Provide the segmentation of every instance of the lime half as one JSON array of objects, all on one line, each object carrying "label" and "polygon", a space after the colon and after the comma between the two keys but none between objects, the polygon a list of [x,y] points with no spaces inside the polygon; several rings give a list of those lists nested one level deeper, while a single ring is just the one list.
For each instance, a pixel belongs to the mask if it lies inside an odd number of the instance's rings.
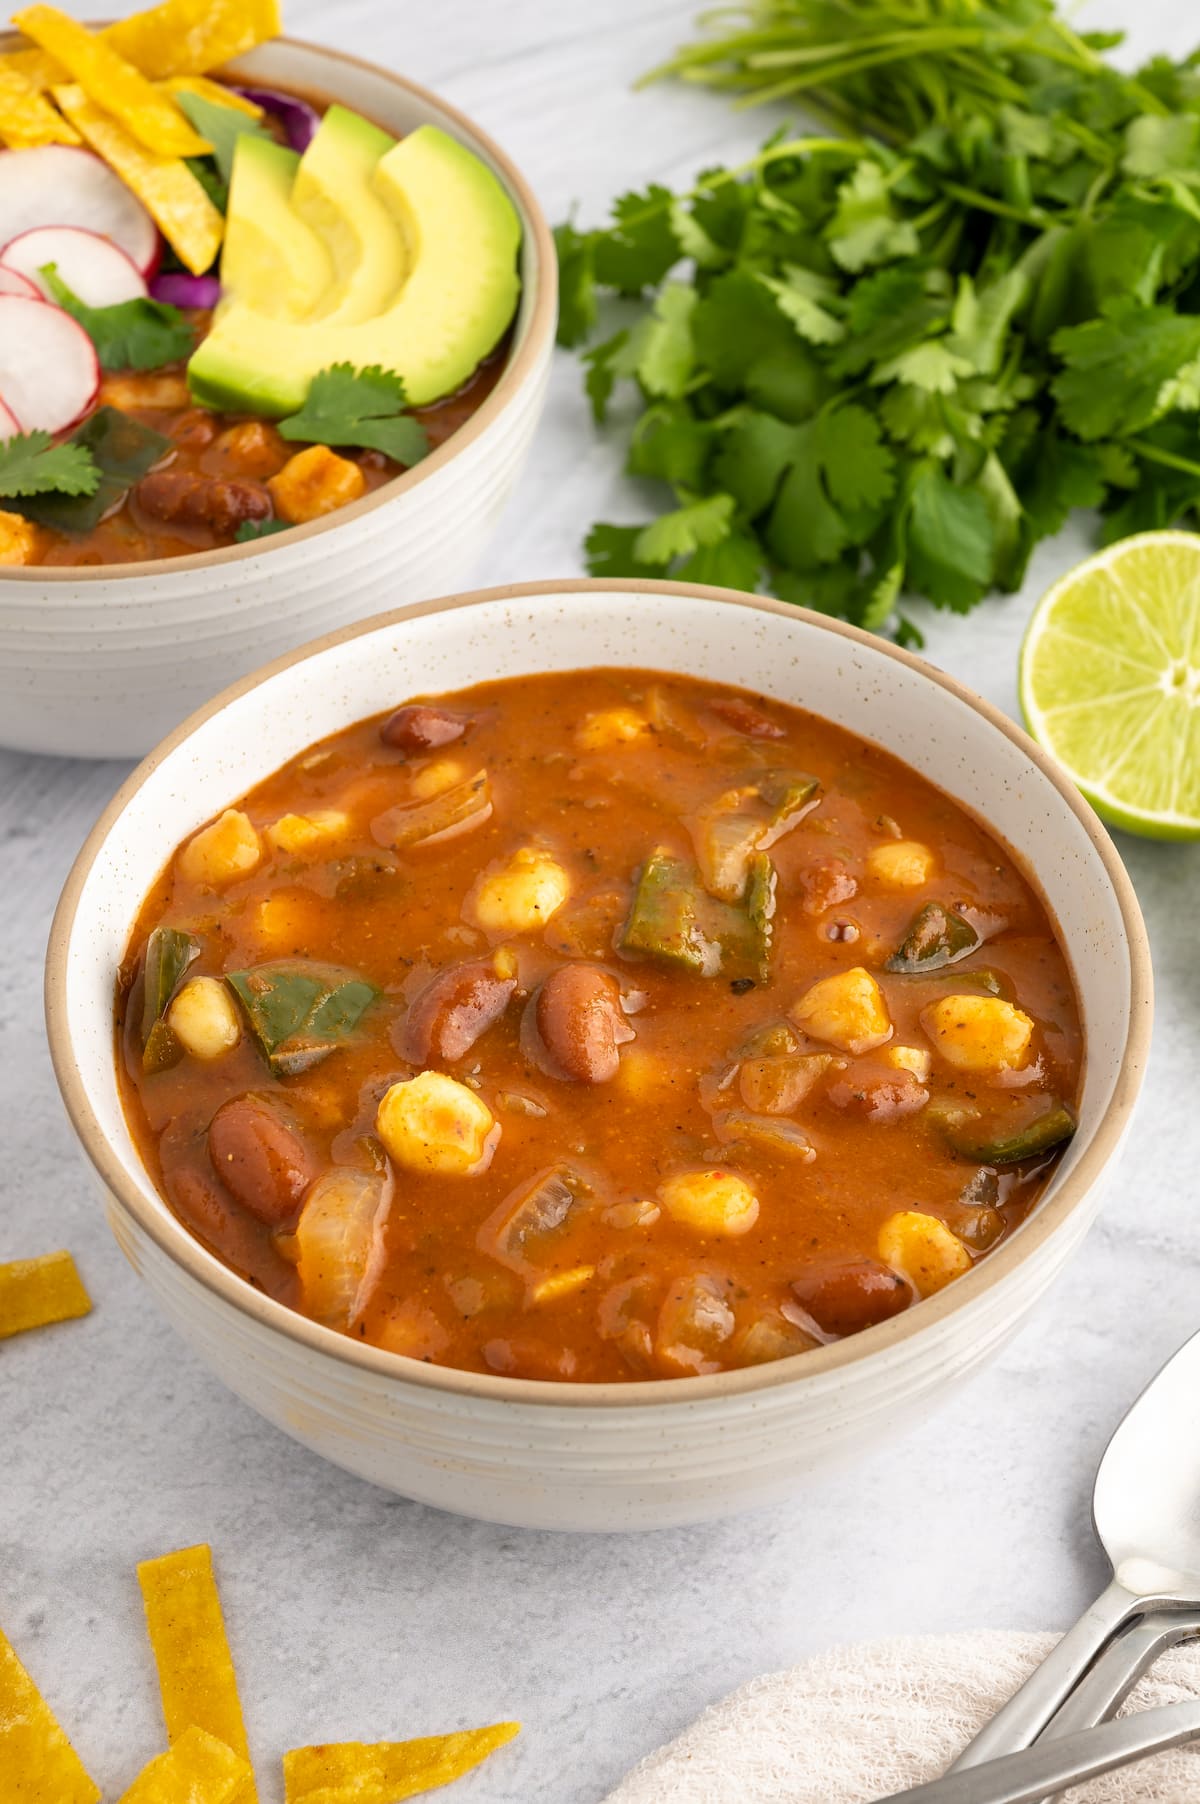
[{"label": "lime half", "polygon": [[1163,530],[1118,542],[1062,578],[1039,603],[1027,629],[1020,660],[1020,701],[1029,731],[1066,769],[1098,814],[1108,823],[1143,836],[1165,839],[1200,838],[1200,535]]}]

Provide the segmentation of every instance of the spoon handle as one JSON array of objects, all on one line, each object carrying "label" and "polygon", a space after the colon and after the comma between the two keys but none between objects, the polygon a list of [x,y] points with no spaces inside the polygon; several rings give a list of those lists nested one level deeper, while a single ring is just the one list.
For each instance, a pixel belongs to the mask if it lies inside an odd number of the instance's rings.
[{"label": "spoon handle", "polygon": [[955,1773],[1030,1746],[1043,1731],[1112,1636],[1128,1618],[1145,1609],[1146,1604],[1114,1579],[1007,1703],[994,1715],[948,1770]]},{"label": "spoon handle", "polygon": [[[1177,1612],[1153,1612],[1138,1619],[1111,1639],[1048,1724],[1040,1741],[1068,1735],[1110,1719],[1143,1674],[1152,1666],[1162,1652],[1200,1632],[1200,1614],[1186,1610]],[[1042,1804],[1054,1804],[1047,1798]]]},{"label": "spoon handle", "polygon": [[1200,1737],[1200,1703],[1192,1700],[1149,1710],[1068,1736],[1051,1738],[1021,1752],[888,1796],[877,1804],[1034,1804],[1048,1793],[1056,1793],[1114,1769]]}]

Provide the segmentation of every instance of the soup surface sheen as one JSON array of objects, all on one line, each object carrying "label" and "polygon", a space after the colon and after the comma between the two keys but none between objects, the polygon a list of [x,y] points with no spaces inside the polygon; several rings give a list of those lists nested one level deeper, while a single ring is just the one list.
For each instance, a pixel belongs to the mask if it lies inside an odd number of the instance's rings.
[{"label": "soup surface sheen", "polygon": [[437,1364],[527,1377],[596,1381],[696,1375],[785,1357],[890,1318],[967,1271],[1023,1220],[1070,1133],[1083,1051],[1076,996],[1047,912],[1009,853],[950,798],[877,747],[798,709],[697,680],[634,670],[596,670],[492,682],[358,724],[298,756],[177,851],[143,907],[122,972],[118,1013],[126,1109],[147,1166],[183,1223],[240,1274],[289,1306],[374,1345]]}]

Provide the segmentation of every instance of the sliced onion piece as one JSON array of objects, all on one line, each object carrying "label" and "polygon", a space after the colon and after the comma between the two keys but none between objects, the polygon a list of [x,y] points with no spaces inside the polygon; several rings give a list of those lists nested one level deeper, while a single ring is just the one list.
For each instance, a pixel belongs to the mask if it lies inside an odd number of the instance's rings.
[{"label": "sliced onion piece", "polygon": [[21,432],[21,428],[15,416],[0,400],[0,443]]},{"label": "sliced onion piece", "polygon": [[35,300],[40,298],[40,290],[24,276],[0,264],[0,296],[13,295],[22,298]]},{"label": "sliced onion piece", "polygon": [[92,342],[82,327],[65,311],[36,300],[0,295],[0,393],[23,431],[43,430],[54,434],[71,426],[87,412],[95,400],[100,384],[100,367]]},{"label": "sliced onion piece", "polygon": [[392,1175],[349,1167],[333,1167],[312,1185],[304,1202],[293,1238],[306,1312],[322,1324],[347,1332],[363,1311],[378,1280],[385,1257],[384,1233],[392,1196]]},{"label": "sliced onion piece", "polygon": [[0,247],[21,233],[40,226],[76,226],[105,236],[126,252],[144,278],[152,274],[160,261],[161,239],[149,212],[100,158],[79,147],[48,145],[0,153]]},{"label": "sliced onion piece", "polygon": [[210,309],[216,306],[221,294],[220,281],[213,275],[195,275],[185,272],[169,272],[156,275],[150,283],[150,295],[154,300],[182,309]]},{"label": "sliced onion piece", "polygon": [[88,307],[101,308],[147,296],[146,284],[131,258],[110,239],[80,227],[47,226],[34,228],[11,239],[0,252],[0,270],[11,270],[26,278],[46,300],[54,301],[54,295],[40,272],[50,264],[73,294]]},{"label": "sliced onion piece", "polygon": [[304,153],[320,125],[320,116],[312,106],[296,97],[273,90],[256,87],[234,86],[232,91],[253,102],[280,120],[284,127],[289,146],[293,151]]}]

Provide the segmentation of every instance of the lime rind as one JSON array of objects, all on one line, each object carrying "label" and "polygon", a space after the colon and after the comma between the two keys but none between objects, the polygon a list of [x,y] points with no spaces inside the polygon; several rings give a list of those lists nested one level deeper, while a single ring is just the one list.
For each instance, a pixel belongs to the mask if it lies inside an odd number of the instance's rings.
[{"label": "lime rind", "polygon": [[1029,732],[1062,763],[1098,814],[1109,824],[1148,838],[1184,839],[1200,838],[1200,535],[1161,531],[1121,541],[1068,573],[1040,601],[1029,623],[1020,655],[1019,700]]}]

